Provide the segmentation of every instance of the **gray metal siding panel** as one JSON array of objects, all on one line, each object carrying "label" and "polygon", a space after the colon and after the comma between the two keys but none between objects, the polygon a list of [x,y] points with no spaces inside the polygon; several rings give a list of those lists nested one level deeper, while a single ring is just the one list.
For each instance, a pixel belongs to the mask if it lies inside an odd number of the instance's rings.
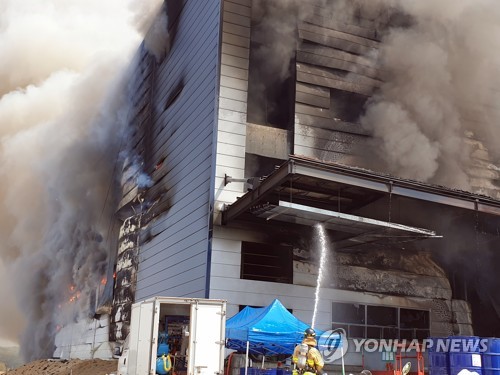
[{"label": "gray metal siding panel", "polygon": [[[163,212],[150,222],[147,229],[149,236],[141,246],[137,282],[136,301],[157,295],[204,297],[206,286],[210,207],[209,209],[212,161],[218,63],[220,16],[220,0],[195,1],[186,0],[181,14],[176,37],[169,53],[155,71],[152,159],[152,165],[158,164],[152,175],[155,182],[154,188],[162,192],[162,200],[169,203]],[[183,87],[177,99],[167,107],[167,100],[181,82]]]}]

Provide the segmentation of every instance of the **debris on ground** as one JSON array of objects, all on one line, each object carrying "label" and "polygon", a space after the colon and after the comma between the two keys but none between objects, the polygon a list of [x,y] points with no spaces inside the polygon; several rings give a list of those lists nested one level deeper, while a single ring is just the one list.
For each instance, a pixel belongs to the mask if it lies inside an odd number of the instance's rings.
[{"label": "debris on ground", "polygon": [[101,359],[85,360],[74,359],[72,360],[39,360],[31,362],[12,370],[8,371],[5,375],[107,375],[116,374],[117,370],[117,360],[99,360]]}]

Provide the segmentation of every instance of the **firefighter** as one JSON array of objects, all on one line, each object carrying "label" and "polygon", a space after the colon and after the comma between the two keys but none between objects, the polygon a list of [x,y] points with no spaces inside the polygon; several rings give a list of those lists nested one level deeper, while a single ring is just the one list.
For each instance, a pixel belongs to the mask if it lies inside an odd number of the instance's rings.
[{"label": "firefighter", "polygon": [[316,334],[312,328],[307,328],[304,333],[304,338],[301,344],[296,346],[292,357],[292,361],[294,365],[293,375],[304,374],[308,375],[311,374],[323,375],[323,371],[324,361],[321,354],[317,348]]}]

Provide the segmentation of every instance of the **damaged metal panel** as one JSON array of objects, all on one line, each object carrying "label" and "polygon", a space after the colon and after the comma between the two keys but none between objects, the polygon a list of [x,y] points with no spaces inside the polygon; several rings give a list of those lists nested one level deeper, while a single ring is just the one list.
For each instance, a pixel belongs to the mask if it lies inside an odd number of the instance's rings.
[{"label": "damaged metal panel", "polygon": [[366,55],[373,51],[373,47],[369,47],[352,41],[348,39],[342,39],[342,32],[335,36],[331,36],[319,33],[310,26],[304,26],[307,24],[302,24],[302,27],[299,27],[299,37],[303,40],[318,44],[323,45],[356,54],[361,55]]},{"label": "damaged metal panel", "polygon": [[357,25],[350,25],[345,23],[345,20],[341,20],[335,19],[335,14],[325,14],[321,8],[317,7],[318,10],[305,19],[308,23],[326,28],[355,36],[361,37],[366,39],[375,41],[379,41],[379,36],[377,32],[373,27],[373,25],[370,25],[370,28],[364,27]]},{"label": "damaged metal panel", "polygon": [[323,56],[316,53],[303,52],[299,50],[297,53],[297,62],[323,66],[328,68],[342,70],[350,72],[355,74],[357,73],[362,74],[367,77],[378,78],[378,73],[375,69],[361,65],[356,64],[350,61],[346,61],[342,59],[327,57],[329,56]]},{"label": "damaged metal panel", "polygon": [[351,82],[345,80],[341,77],[334,74],[323,74],[318,70],[311,69],[303,64],[297,64],[297,80],[301,82],[330,88],[340,90],[356,93],[362,95],[369,96],[373,94],[375,86],[364,85]]},{"label": "damaged metal panel", "polygon": [[315,97],[320,98],[324,101],[325,107],[325,108],[329,108],[330,104],[330,90],[321,87],[305,84],[298,82],[296,82],[296,93],[299,94],[299,93],[311,95]]},{"label": "damaged metal panel", "polygon": [[304,92],[297,91],[296,94],[296,101],[300,103],[311,105],[317,107],[328,109],[330,108],[330,100],[329,96],[327,97],[318,96],[316,95]]},{"label": "damaged metal panel", "polygon": [[452,308],[450,300],[446,300],[434,298],[431,301],[431,332],[433,336],[442,337],[450,336],[454,334],[453,328],[452,315]]},{"label": "damaged metal panel", "polygon": [[137,275],[139,247],[138,246],[138,239],[140,228],[140,218],[134,216],[125,220],[120,230],[117,261],[115,275],[115,287],[113,303],[110,319],[110,341],[117,341],[124,340],[128,334],[128,330],[132,305],[135,301],[135,295]]},{"label": "damaged metal panel", "polygon": [[[327,130],[310,126],[305,126],[300,124],[296,124],[295,142],[296,146],[301,146],[316,149],[322,152],[334,152],[343,154],[347,157],[355,153],[355,147],[362,147],[366,146],[366,137],[359,136],[354,134],[333,130]],[[299,154],[298,150],[296,149],[296,154]]]},{"label": "damaged metal panel", "polygon": [[496,165],[492,159],[489,151],[485,146],[471,131],[466,134],[465,142],[470,151],[471,159],[470,164],[467,169],[467,173],[470,178],[470,183],[472,190],[476,193],[483,194],[500,200],[500,166]]},{"label": "damaged metal panel", "polygon": [[[319,117],[313,114],[309,113],[302,113],[296,112],[295,119],[296,126],[299,125],[303,125],[322,129],[331,130],[352,134],[360,135],[364,136],[368,136],[371,134],[359,124],[340,120],[341,119],[336,119]],[[306,112],[307,108],[303,106],[303,111]],[[299,106],[297,103],[297,107]]]},{"label": "damaged metal panel", "polygon": [[[332,161],[352,165],[365,165],[360,155],[366,147],[368,132],[357,123],[366,102],[382,84],[376,62],[368,56],[375,56],[380,44],[376,24],[373,20],[356,19],[356,24],[348,25],[336,19],[337,15],[331,13],[327,5],[318,1],[311,1],[311,13],[298,25],[299,43],[296,56],[296,79],[297,87],[303,86],[320,91],[328,90],[330,102],[306,94],[297,88],[295,99],[294,154],[331,162]],[[348,133],[343,136],[338,133]]]},{"label": "damaged metal panel", "polygon": [[[436,335],[453,335],[452,294],[451,287],[444,270],[436,264],[429,252],[403,252],[396,250],[384,249],[373,247],[370,251],[358,253],[330,252],[324,274],[324,285],[335,290],[345,290],[360,293],[365,296],[379,296],[382,305],[384,296],[397,296],[405,298],[409,303],[417,301],[424,301],[420,308],[429,309],[431,318],[431,334]],[[318,269],[313,250],[294,249],[294,285],[315,287]],[[356,300],[360,302],[364,299],[358,296]]]},{"label": "damaged metal panel", "polygon": [[265,207],[261,207],[253,213],[257,216],[269,220],[274,220],[311,226],[321,223],[328,229],[348,233],[352,236],[344,241],[349,242],[350,240],[353,244],[366,243],[375,243],[378,241],[384,241],[392,237],[396,239],[402,238],[406,241],[413,239],[437,237],[435,232],[431,230],[419,228],[393,223],[327,210],[317,208],[284,201],[279,201],[278,205],[269,205]]},{"label": "damaged metal panel", "polygon": [[[350,63],[349,69],[345,70],[348,71],[355,70],[358,74],[363,74],[369,77],[376,78],[380,75],[377,65],[375,61],[364,56],[359,55],[321,45],[319,45],[302,41],[299,45],[297,49],[301,56],[308,55],[312,55],[318,58],[325,57],[334,60],[338,60],[348,62]],[[309,62],[312,64],[322,66],[329,66],[327,65],[318,64],[321,60],[320,58],[317,62]],[[298,58],[299,62],[302,59]]]},{"label": "damaged metal panel", "polygon": [[[311,23],[304,22],[299,26],[299,30],[321,35],[330,39],[337,39],[350,42],[365,47],[374,49],[378,49],[379,45],[379,42],[374,40],[355,35],[342,31],[332,29],[328,27],[319,26]],[[360,53],[365,55],[367,53]],[[370,52],[368,49],[366,52]]]},{"label": "damaged metal panel", "polygon": [[246,127],[246,152],[258,155],[280,159],[286,159],[288,156],[287,142],[288,144],[288,132],[282,129],[266,126],[248,123]]},{"label": "damaged metal panel", "polygon": [[365,267],[338,266],[336,278],[332,280],[330,286],[335,285],[341,289],[357,290],[367,292],[392,294],[393,295],[407,295],[424,298],[451,299],[451,291],[446,278],[417,275],[388,270],[384,271],[373,269],[369,269]]},{"label": "damaged metal panel", "polygon": [[317,67],[309,64],[303,63],[297,63],[297,71],[313,75],[327,79],[337,80],[348,83],[352,83],[356,85],[352,87],[360,92],[357,93],[363,94],[365,93],[370,94],[377,88],[379,87],[382,82],[378,80],[354,73],[347,74],[339,72],[335,70],[322,67]]},{"label": "damaged metal panel", "polygon": [[297,142],[295,149],[296,155],[306,155],[311,156],[311,154],[317,155],[322,159],[334,162],[345,163],[353,157],[349,151],[352,150],[352,146],[346,143],[330,142],[332,141],[313,139],[298,135],[296,136]]},{"label": "damaged metal panel", "polygon": [[[150,153],[143,172],[153,181],[141,194],[142,231],[139,241],[140,250],[135,295],[135,299],[144,299],[158,294],[177,296],[206,296],[207,280],[208,241],[210,234],[211,197],[210,190],[214,173],[213,146],[217,105],[216,97],[217,93],[218,55],[220,39],[221,3],[217,1],[203,2],[182,2],[175,25],[177,36],[167,56],[155,65],[152,103],[152,128],[150,144],[147,148]],[[244,49],[244,35],[231,36],[226,29],[224,40],[239,44],[233,48]],[[241,67],[225,67],[225,74],[245,74]],[[243,8],[234,6],[225,12],[240,16],[230,11],[244,12]],[[224,104],[238,105],[232,101]]]},{"label": "damaged metal panel", "polygon": [[145,165],[150,158],[149,150],[152,137],[152,120],[153,108],[152,104],[154,71],[155,61],[153,57],[142,46],[141,53],[142,57],[138,66],[132,78],[134,83],[131,88],[132,96],[131,100],[134,104],[131,110],[128,132],[129,130],[130,135],[127,139],[128,144],[124,146],[127,151],[121,174],[121,200],[118,206],[118,211],[122,210],[125,206],[130,205],[139,192],[137,186],[142,184],[137,180],[146,169]]}]

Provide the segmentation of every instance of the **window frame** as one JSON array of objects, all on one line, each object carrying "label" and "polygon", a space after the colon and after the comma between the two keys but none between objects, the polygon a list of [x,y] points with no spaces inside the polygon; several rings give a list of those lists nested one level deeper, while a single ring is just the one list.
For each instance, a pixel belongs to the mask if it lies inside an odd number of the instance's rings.
[{"label": "window frame", "polygon": [[[421,340],[430,337],[431,321],[431,309],[412,308],[397,306],[380,305],[365,303],[358,303],[339,301],[332,301],[332,329],[339,328],[343,328],[346,332],[348,338],[358,338],[381,339],[395,338],[400,339],[405,338],[410,340],[415,339]],[[354,305],[364,306],[365,317],[364,318],[364,323],[348,323],[339,321],[334,319],[335,304]],[[370,306],[375,307],[382,307],[391,308],[396,310],[397,321],[397,325],[387,325],[369,324],[368,311]],[[427,315],[427,328],[401,328],[401,310],[413,310],[426,313]],[[363,328],[363,336],[355,335],[351,335],[352,329],[358,329]],[[379,338],[369,334],[369,329],[379,329]],[[390,333],[390,336],[386,336],[384,330],[397,330],[397,337]],[[402,337],[401,332],[411,332],[411,337]]]}]

